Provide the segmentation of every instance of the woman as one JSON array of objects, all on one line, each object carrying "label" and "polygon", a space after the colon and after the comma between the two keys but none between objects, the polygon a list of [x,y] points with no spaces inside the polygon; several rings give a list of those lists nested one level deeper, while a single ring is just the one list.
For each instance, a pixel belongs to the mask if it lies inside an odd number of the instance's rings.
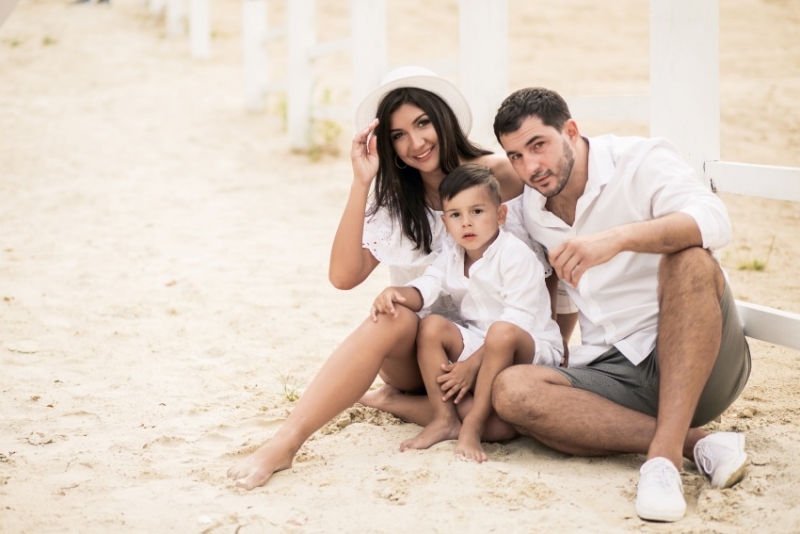
[{"label": "woman", "polygon": [[[473,162],[490,167],[500,183],[503,200],[519,203],[523,186],[505,156],[492,154],[466,139],[471,126],[471,113],[465,99],[455,86],[424,68],[404,67],[389,73],[378,87],[359,105],[351,154],[354,176],[345,210],[333,242],[328,276],[335,287],[348,290],[362,283],[382,261],[389,265],[391,285],[399,285],[419,275],[438,253],[445,235],[437,186],[446,175],[462,163]],[[419,316],[401,306],[396,316],[383,314],[375,321],[368,317],[330,356],[280,429],[271,440],[227,472],[237,485],[249,489],[264,484],[274,472],[289,468],[299,447],[317,430],[356,401],[385,410],[413,423],[426,424],[433,415],[426,396],[402,394],[425,392],[416,357],[415,342]],[[485,438],[494,440],[514,437],[513,429],[496,418],[486,429]],[[386,385],[382,389],[364,395],[378,375]],[[441,301],[435,312],[447,315],[450,305]],[[459,403],[460,411],[469,410],[469,401]],[[374,199],[367,204],[374,179]]]}]

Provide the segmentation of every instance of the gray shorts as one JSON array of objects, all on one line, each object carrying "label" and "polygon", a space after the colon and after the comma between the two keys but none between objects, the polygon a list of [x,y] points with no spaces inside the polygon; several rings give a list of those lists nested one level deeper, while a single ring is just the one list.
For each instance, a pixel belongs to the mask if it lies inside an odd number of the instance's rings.
[{"label": "gray shorts", "polygon": [[[574,387],[592,392],[623,406],[655,417],[657,413],[659,390],[658,360],[655,348],[638,366],[632,363],[616,349],[612,348],[586,367],[555,369],[568,378]],[[751,370],[751,361],[749,347],[745,338],[731,290],[727,284],[720,301],[723,320],[723,328],[720,350],[712,372],[699,400],[691,426],[698,427],[714,420],[732,404],[744,389]]]}]

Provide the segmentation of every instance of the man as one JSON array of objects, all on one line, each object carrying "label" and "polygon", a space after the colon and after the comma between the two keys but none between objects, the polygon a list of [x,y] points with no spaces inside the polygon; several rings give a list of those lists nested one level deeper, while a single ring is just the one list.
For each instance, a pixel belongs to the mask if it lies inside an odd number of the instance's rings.
[{"label": "man", "polygon": [[728,244],[732,233],[725,206],[700,182],[672,145],[662,139],[607,136],[583,138],[562,97],[547,89],[522,89],[509,96],[499,108],[494,125],[495,133],[520,178],[527,184],[524,194],[524,221],[531,236],[548,248],[551,263],[578,308],[583,345],[571,349],[569,369],[514,365],[499,375],[493,387],[493,403],[498,415],[520,431],[563,453],[588,456],[628,453],[647,453],[638,484],[636,511],[644,520],[677,521],[683,517],[686,507],[679,471],[684,457],[691,459],[716,487],[727,488],[742,479],[745,468],[744,436],[733,432],[710,434],[698,428],[719,416],[740,395],[750,373],[750,355],[731,292],[720,267],[710,251]]}]

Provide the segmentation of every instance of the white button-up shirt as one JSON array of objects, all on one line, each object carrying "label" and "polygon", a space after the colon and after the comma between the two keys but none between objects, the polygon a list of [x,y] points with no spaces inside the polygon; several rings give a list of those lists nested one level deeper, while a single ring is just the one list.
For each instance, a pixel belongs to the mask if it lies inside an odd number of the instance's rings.
[{"label": "white button-up shirt", "polygon": [[[674,146],[666,140],[607,135],[589,139],[588,178],[584,193],[577,202],[574,225],[570,226],[545,208],[546,198],[527,185],[523,196],[525,226],[532,237],[549,249],[572,237],[593,234],[621,225],[654,219],[676,212],[686,213],[696,221],[702,236],[704,248],[714,250],[727,244],[731,238],[731,227],[726,208],[720,199],[699,181],[695,172],[681,157]],[[614,346],[634,364],[639,364],[655,347],[658,321],[657,276],[661,256],[657,254],[622,252],[604,264],[592,267],[583,274],[576,289],[563,284],[579,309],[582,346],[570,349],[570,366],[585,366]]]},{"label": "white button-up shirt", "polygon": [[450,295],[458,310],[465,327],[484,336],[490,325],[497,321],[506,321],[515,324],[531,334],[537,347],[533,362],[549,365],[559,365],[563,354],[563,345],[559,329],[551,316],[550,298],[545,283],[545,268],[530,248],[515,236],[501,230],[498,237],[469,269],[469,277],[464,275],[465,250],[448,237],[445,241],[442,252],[420,277],[406,284],[418,288],[423,299],[423,307],[430,306],[441,295]]}]

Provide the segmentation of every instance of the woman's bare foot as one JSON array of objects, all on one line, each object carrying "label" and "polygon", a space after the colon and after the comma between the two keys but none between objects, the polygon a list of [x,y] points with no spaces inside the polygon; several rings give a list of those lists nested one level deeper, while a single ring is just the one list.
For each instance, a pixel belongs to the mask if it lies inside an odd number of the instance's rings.
[{"label": "woman's bare foot", "polygon": [[391,406],[392,402],[402,395],[404,395],[402,391],[388,384],[385,384],[378,389],[368,391],[360,398],[358,402],[363,405],[372,408],[378,409],[384,411],[390,411],[385,408]]},{"label": "woman's bare foot", "polygon": [[411,439],[403,441],[400,446],[400,451],[405,451],[411,449],[426,449],[435,444],[444,441],[458,438],[461,423],[455,413],[450,417],[438,417],[433,419],[418,435]]},{"label": "woman's bare foot", "polygon": [[281,440],[274,439],[266,443],[249,456],[232,467],[227,472],[227,476],[234,480],[236,486],[249,490],[264,485],[274,473],[291,467],[294,455],[291,447],[287,447]]},{"label": "woman's bare foot", "polygon": [[366,392],[358,402],[368,407],[378,409],[391,414],[407,422],[413,423],[424,427],[433,420],[433,410],[426,395],[407,394],[388,384],[386,384],[375,390]]},{"label": "woman's bare foot", "polygon": [[481,463],[487,460],[487,456],[482,447],[480,439],[481,432],[464,424],[461,429],[458,436],[458,440],[455,451],[455,454],[477,462]]}]

